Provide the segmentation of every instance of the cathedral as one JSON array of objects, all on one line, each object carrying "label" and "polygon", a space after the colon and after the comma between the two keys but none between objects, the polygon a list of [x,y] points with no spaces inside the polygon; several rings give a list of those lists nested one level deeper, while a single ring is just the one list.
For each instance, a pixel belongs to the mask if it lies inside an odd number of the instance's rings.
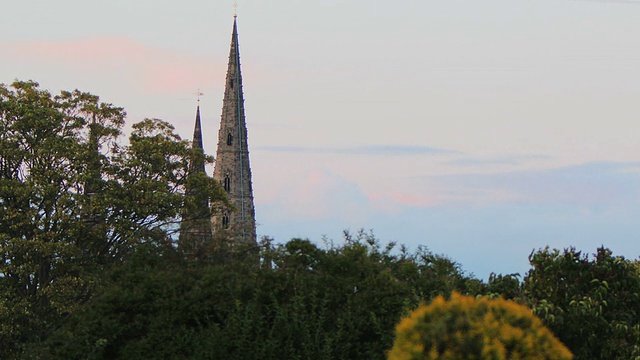
[{"label": "cathedral", "polygon": [[[229,58],[218,138],[213,177],[226,192],[231,206],[218,206],[214,208],[212,218],[202,214],[209,214],[209,204],[206,198],[201,197],[187,186],[186,193],[196,200],[196,204],[183,213],[183,219],[181,224],[180,243],[196,245],[214,238],[223,237],[232,244],[256,245],[256,224],[248,146],[247,129],[245,115],[236,15],[234,19]],[[203,140],[199,104],[196,111],[196,116],[192,147],[194,151],[189,168],[190,175],[197,173],[204,175],[205,167],[203,152]]]}]

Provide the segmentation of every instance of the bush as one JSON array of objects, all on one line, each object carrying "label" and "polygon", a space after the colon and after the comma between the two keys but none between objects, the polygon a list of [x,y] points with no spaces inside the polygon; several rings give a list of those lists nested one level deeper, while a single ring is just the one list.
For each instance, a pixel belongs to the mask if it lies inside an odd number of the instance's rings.
[{"label": "bush", "polygon": [[495,359],[573,359],[571,352],[559,341],[553,335],[527,307],[502,299],[474,298],[453,293],[450,300],[446,300],[440,295],[429,305],[420,307],[397,325],[395,343],[388,355],[388,359]]}]

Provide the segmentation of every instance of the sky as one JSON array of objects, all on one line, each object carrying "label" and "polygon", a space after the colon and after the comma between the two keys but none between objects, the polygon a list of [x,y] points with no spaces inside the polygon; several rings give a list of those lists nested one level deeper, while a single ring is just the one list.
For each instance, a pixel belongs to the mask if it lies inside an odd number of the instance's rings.
[{"label": "sky", "polygon": [[[590,254],[603,245],[618,255],[638,259],[640,248],[640,0],[322,0],[238,0],[237,15],[258,233],[282,243],[294,237],[341,242],[343,230],[371,230],[383,243],[394,241],[413,250],[422,245],[459,263],[467,273],[486,280],[490,273],[525,273],[529,270],[528,255],[535,249],[574,247]],[[32,79],[53,92],[77,89],[90,92],[128,111],[127,126],[148,117],[170,121],[184,139],[192,137],[197,93],[200,89],[205,151],[215,153],[234,12],[233,1],[176,0],[33,0],[3,1],[0,22],[0,83]]]}]

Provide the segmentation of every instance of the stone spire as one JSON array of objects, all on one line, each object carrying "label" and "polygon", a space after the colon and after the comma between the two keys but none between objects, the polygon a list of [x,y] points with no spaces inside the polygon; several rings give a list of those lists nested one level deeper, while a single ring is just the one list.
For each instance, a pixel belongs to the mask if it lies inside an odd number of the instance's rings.
[{"label": "stone spire", "polygon": [[[196,152],[204,154],[201,121],[199,99],[198,104],[196,112],[196,116],[192,144],[192,149]],[[197,172],[205,173],[205,160],[203,155],[198,157],[193,157],[190,162],[189,169],[190,173]]]},{"label": "stone spire", "polygon": [[237,22],[234,15],[233,29],[220,126],[219,131],[215,165],[213,178],[220,183],[227,193],[230,202],[233,208],[217,208],[212,219],[214,234],[221,234],[233,244],[241,244],[252,245],[256,243],[256,227],[248,146],[243,94],[237,27]]},{"label": "stone spire", "polygon": [[207,196],[198,192],[198,184],[202,184],[206,177],[205,166],[205,158],[203,146],[201,121],[200,114],[200,107],[198,103],[191,151],[189,162],[189,171],[185,190],[186,194],[186,201],[183,212],[180,231],[179,244],[187,253],[195,253],[204,249],[204,247],[211,243],[212,237],[212,231],[210,219],[211,214],[209,206],[209,200]]}]

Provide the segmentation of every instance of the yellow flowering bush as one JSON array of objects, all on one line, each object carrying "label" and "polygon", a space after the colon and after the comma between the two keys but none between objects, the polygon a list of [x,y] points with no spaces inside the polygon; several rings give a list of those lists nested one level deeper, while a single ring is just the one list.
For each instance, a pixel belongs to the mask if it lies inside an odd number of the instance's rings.
[{"label": "yellow flowering bush", "polygon": [[453,293],[449,301],[440,296],[434,299],[430,305],[420,307],[399,323],[396,328],[396,339],[393,347],[388,354],[388,360],[432,359],[449,360],[458,359],[462,360],[485,359],[497,360],[510,359],[540,359],[557,360],[572,359],[573,355],[533,314],[531,310],[525,306],[501,299],[475,298]]}]

